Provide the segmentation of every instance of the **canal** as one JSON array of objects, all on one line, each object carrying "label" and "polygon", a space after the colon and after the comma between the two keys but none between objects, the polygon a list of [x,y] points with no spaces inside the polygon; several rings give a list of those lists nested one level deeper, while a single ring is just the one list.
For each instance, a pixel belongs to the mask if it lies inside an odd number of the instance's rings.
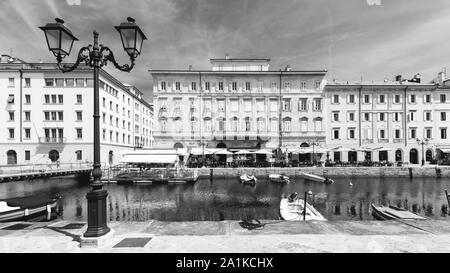
[{"label": "canal", "polygon": [[[144,221],[153,219],[163,221],[210,221],[252,219],[279,219],[279,204],[281,196],[295,191],[303,195],[305,191],[311,190],[313,194],[309,201],[329,220],[373,220],[370,209],[370,204],[387,205],[395,205],[409,210],[423,216],[435,219],[450,219],[444,189],[450,189],[450,179],[422,178],[383,178],[353,178],[351,187],[347,178],[336,178],[334,184],[329,185],[297,179],[288,184],[279,184],[271,182],[262,177],[255,186],[243,185],[235,178],[210,180],[201,178],[196,184],[178,184],[174,185],[160,184],[121,185],[109,184],[103,187],[108,190],[107,208],[110,221]],[[88,182],[69,177],[55,177],[46,179],[4,183],[0,184],[0,199],[5,199],[32,195],[51,196],[57,194],[63,195],[58,208],[63,213],[58,217],[63,220],[87,221],[87,203],[85,195],[90,189]]]}]

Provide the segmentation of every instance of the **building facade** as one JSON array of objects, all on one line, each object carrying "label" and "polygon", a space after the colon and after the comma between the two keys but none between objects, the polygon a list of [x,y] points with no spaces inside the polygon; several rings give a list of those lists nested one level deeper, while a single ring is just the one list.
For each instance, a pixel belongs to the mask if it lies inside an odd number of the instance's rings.
[{"label": "building facade", "polygon": [[328,84],[324,90],[326,107],[327,125],[327,148],[336,150],[329,153],[331,161],[362,161],[366,159],[374,161],[407,162],[413,164],[429,163],[434,160],[443,158],[443,154],[449,151],[450,144],[448,120],[450,113],[450,88],[441,83],[422,84],[419,80],[406,81],[399,79],[394,82],[342,84],[336,83]]},{"label": "building facade", "polygon": [[190,69],[186,70],[150,70],[154,85],[155,120],[158,124],[154,131],[155,146],[167,148],[182,147],[186,148],[193,147],[227,148],[231,150],[268,148],[273,149],[283,148],[294,149],[314,143],[325,144],[325,118],[323,114],[323,88],[326,84],[325,80],[326,70],[308,71],[295,71],[287,67],[283,70],[269,70],[269,59],[232,59],[227,56],[223,59],[210,59],[212,69],[204,71]]},{"label": "building facade", "polygon": [[[93,162],[93,76],[92,69],[83,66],[71,72],[63,73],[54,64],[38,63],[30,63],[2,54],[0,65],[0,101],[3,105],[3,113],[0,118],[3,128],[0,132],[0,165],[11,164],[29,164],[45,163],[49,160],[64,162]],[[152,132],[153,128],[153,109],[142,97],[142,93],[134,86],[125,85],[100,68],[100,96],[101,158],[102,164],[115,164],[120,158],[113,155],[118,151],[135,149],[137,147],[153,147],[153,142]]]}]

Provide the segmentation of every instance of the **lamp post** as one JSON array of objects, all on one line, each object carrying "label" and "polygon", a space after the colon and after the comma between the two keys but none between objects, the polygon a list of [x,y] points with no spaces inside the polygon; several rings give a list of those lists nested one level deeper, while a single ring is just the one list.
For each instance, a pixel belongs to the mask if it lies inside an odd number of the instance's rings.
[{"label": "lamp post", "polygon": [[128,17],[126,21],[115,27],[120,34],[123,47],[129,56],[132,64],[119,65],[115,60],[113,53],[109,48],[98,43],[98,33],[93,30],[93,45],[84,46],[79,51],[76,62],[72,65],[62,64],[62,60],[70,54],[74,41],[78,40],[65,25],[62,19],[56,18],[56,23],[50,23],[39,28],[44,31],[48,47],[56,58],[58,67],[63,73],[71,71],[75,69],[83,62],[88,66],[93,68],[94,84],[94,112],[93,116],[94,122],[94,160],[92,174],[91,191],[87,193],[86,197],[88,201],[88,227],[84,235],[86,237],[98,237],[106,234],[111,230],[107,225],[106,199],[107,195],[107,191],[102,189],[102,183],[100,179],[102,175],[100,157],[99,90],[99,68],[106,66],[109,60],[118,69],[126,72],[130,72],[134,66],[134,61],[141,52],[143,41],[147,39],[143,32],[135,23],[134,18]]},{"label": "lamp post", "polygon": [[316,143],[314,139],[311,141],[309,141],[310,145],[312,145],[313,149],[313,155],[312,153],[313,159],[313,163],[315,166],[316,162],[315,151],[315,146],[319,145],[319,143]]},{"label": "lamp post", "polygon": [[424,154],[424,145],[427,145],[429,141],[429,140],[425,138],[426,139],[420,140],[421,139],[416,139],[417,143],[420,145],[422,145],[422,159],[421,161],[423,167],[425,163]]}]

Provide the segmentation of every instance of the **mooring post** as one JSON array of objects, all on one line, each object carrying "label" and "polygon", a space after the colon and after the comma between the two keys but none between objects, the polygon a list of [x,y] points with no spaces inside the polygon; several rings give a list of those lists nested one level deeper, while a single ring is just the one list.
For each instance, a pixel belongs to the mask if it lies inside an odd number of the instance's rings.
[{"label": "mooring post", "polygon": [[306,206],[307,202],[306,201],[307,197],[307,193],[305,190],[304,200],[304,204],[303,217],[304,222],[306,219]]}]

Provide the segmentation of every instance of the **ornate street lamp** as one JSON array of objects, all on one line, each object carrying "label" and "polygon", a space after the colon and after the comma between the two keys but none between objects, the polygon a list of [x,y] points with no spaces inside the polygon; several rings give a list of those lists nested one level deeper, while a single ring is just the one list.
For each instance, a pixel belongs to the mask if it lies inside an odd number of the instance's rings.
[{"label": "ornate street lamp", "polygon": [[421,162],[423,167],[425,162],[424,155],[424,145],[427,145],[429,141],[429,140],[425,138],[426,139],[421,140],[417,138],[416,140],[419,145],[422,145],[422,158]]},{"label": "ornate street lamp", "polygon": [[92,67],[94,72],[94,159],[92,175],[93,179],[91,183],[92,190],[86,194],[88,202],[88,226],[87,230],[84,234],[85,237],[98,237],[106,234],[111,230],[107,225],[106,201],[107,191],[102,189],[102,183],[100,179],[102,175],[100,160],[100,150],[99,97],[99,68],[106,66],[108,61],[112,62],[115,67],[121,71],[130,72],[134,66],[136,57],[141,54],[143,40],[147,39],[143,32],[135,23],[134,18],[128,17],[127,21],[115,27],[120,34],[123,47],[130,57],[131,64],[119,65],[115,60],[113,53],[109,48],[98,43],[98,33],[93,30],[94,43],[80,49],[75,63],[71,65],[61,63],[64,58],[70,54],[74,41],[78,40],[64,24],[63,20],[56,18],[56,23],[50,23],[39,28],[44,31],[49,50],[53,53],[57,60],[57,65],[62,72],[69,72],[75,69],[83,62],[88,66]]}]

